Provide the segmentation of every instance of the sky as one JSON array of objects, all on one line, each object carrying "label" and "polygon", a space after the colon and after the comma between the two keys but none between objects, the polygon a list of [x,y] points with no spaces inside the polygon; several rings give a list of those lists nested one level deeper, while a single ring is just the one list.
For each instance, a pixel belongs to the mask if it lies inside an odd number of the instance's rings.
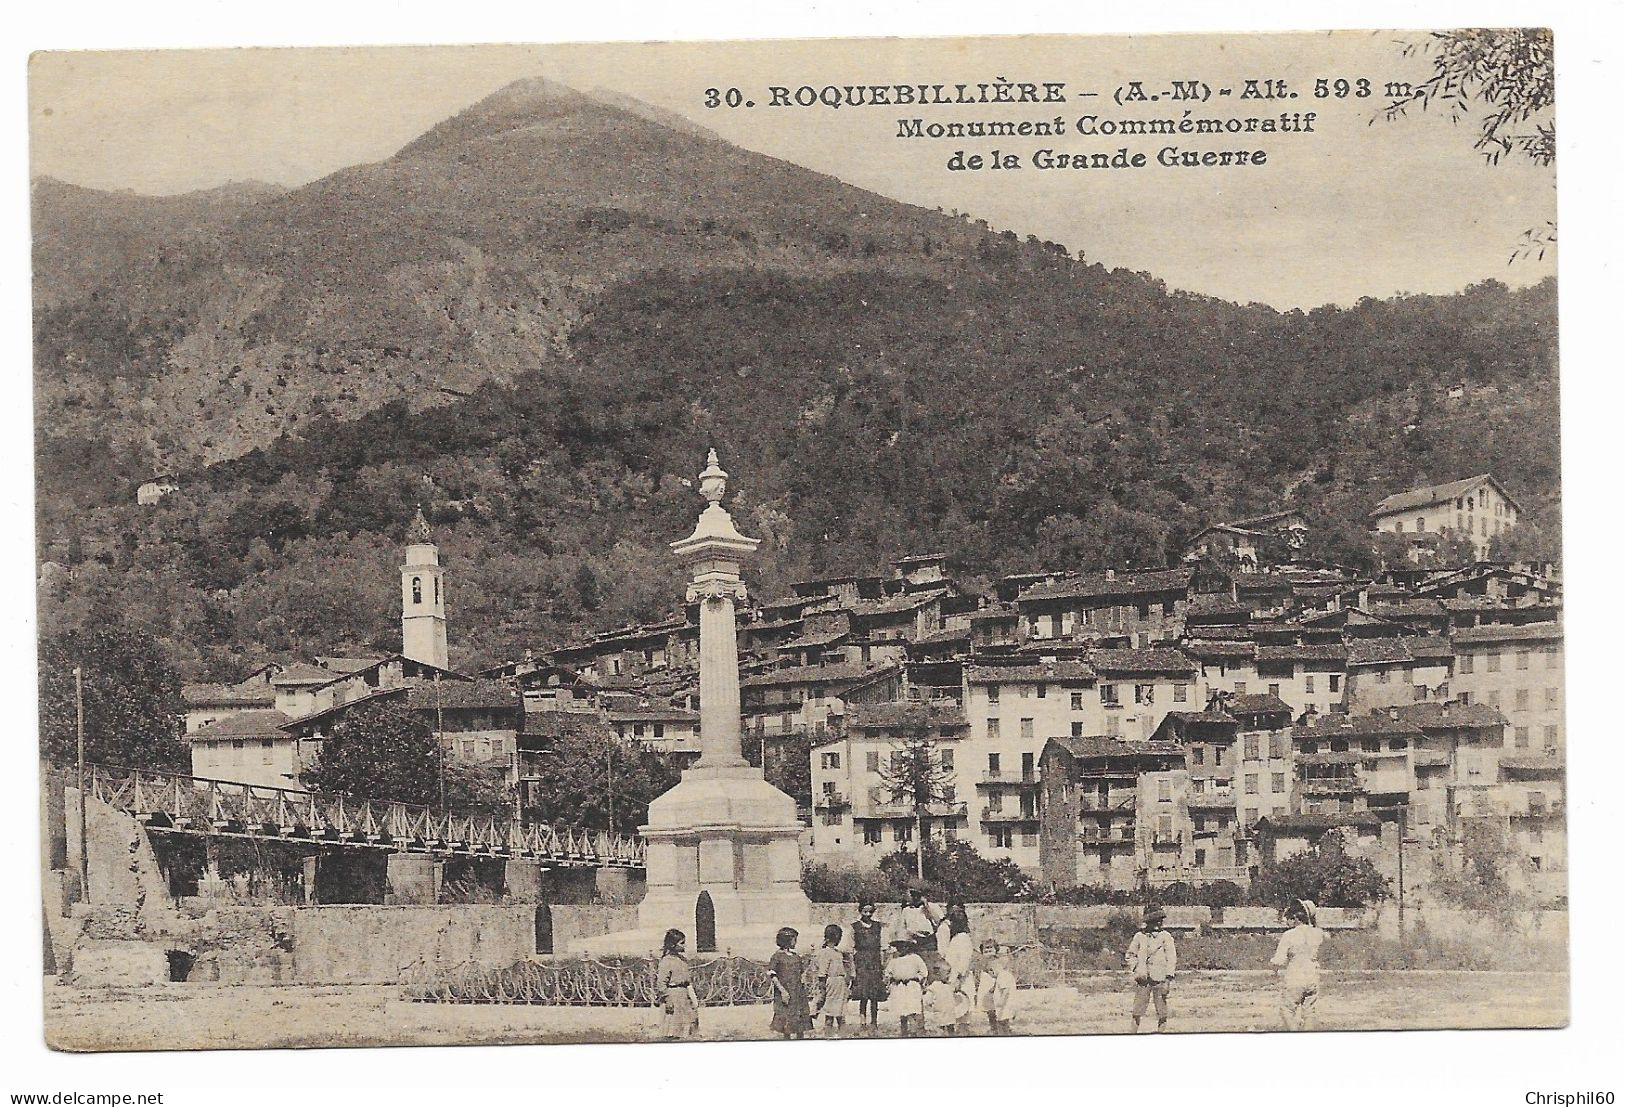
[{"label": "sky", "polygon": [[[515,79],[540,75],[584,89],[609,88],[686,116],[738,145],[800,164],[905,202],[966,212],[995,226],[1060,242],[1105,265],[1149,272],[1177,288],[1288,309],[1410,292],[1446,293],[1490,277],[1522,286],[1555,272],[1555,257],[1511,259],[1524,231],[1556,218],[1553,172],[1513,158],[1492,166],[1471,146],[1477,123],[1431,110],[1390,122],[1379,118],[1386,81],[1421,81],[1431,69],[1425,58],[1402,56],[1401,43],[1421,38],[1416,32],[1342,32],[1315,35],[938,38],[711,43],[44,53],[30,64],[31,170],[88,187],[170,194],[247,178],[297,186],[346,166],[384,159],[426,129]],[[949,172],[948,155],[1006,148],[1029,160],[1033,150],[1154,152],[1169,143],[1216,150],[1233,144],[1216,138],[900,139],[897,119],[955,120],[1179,117],[1168,103],[1117,106],[1112,91],[1137,78],[1152,92],[1179,78],[1240,90],[1247,78],[1284,80],[1301,95],[1291,101],[1214,101],[1194,107],[1198,116],[1316,111],[1315,134],[1260,135],[1235,147],[1267,149],[1267,164],[1242,168],[990,172]],[[987,82],[1066,81],[1070,101],[1060,106],[769,108],[768,86]],[[1314,98],[1314,80],[1363,76],[1374,82],[1371,97]],[[705,89],[733,87],[762,102],[754,108],[705,108]]]}]

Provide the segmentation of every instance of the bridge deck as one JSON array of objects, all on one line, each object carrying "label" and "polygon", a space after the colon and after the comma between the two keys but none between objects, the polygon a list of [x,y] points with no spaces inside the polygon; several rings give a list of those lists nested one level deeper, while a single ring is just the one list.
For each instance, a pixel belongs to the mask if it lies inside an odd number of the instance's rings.
[{"label": "bridge deck", "polygon": [[142,821],[150,831],[230,836],[408,852],[533,860],[557,866],[644,868],[644,842],[638,837],[591,830],[520,822],[499,814],[439,811],[425,806],[298,791],[192,777],[183,774],[89,766],[88,794]]}]

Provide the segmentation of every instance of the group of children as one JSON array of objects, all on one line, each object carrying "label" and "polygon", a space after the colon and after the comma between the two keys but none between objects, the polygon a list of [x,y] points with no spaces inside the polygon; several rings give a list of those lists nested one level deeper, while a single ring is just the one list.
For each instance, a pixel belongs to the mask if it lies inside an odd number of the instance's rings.
[{"label": "group of children", "polygon": [[[945,958],[936,956],[935,940],[902,935],[891,942],[892,956],[881,965],[879,924],[874,921],[874,905],[865,903],[853,928],[853,952],[842,950],[843,928],[833,923],[825,927],[823,944],[813,957],[813,990],[809,993],[804,961],[795,951],[799,933],[784,926],[776,934],[776,950],[769,964],[773,1003],[771,1031],[787,1039],[801,1039],[815,1028],[815,1014],[823,1019],[825,1036],[844,1036],[848,1005],[856,998],[864,1033],[878,1033],[878,1005],[883,998],[899,1017],[902,1036],[968,1034],[976,1011],[984,1014],[990,1034],[1009,1035],[1015,1006],[1016,980],[1007,949],[990,940],[980,944],[980,957],[973,956],[966,917],[948,913],[950,936]],[[1280,971],[1282,1021],[1287,1030],[1310,1030],[1319,993],[1318,955],[1325,935],[1316,925],[1316,905],[1300,899],[1284,912],[1293,925],[1282,935],[1271,963]],[[1167,1029],[1170,990],[1178,963],[1174,939],[1164,927],[1166,911],[1156,905],[1147,909],[1124,957],[1135,987],[1130,1030],[1137,1033],[1148,1008],[1154,1007],[1157,1032]],[[663,1032],[667,1038],[692,1038],[698,1033],[698,1010],[681,930],[670,930],[657,971],[657,992],[664,1009]]]},{"label": "group of children", "polygon": [[[917,939],[899,937],[890,943],[892,954],[879,975],[890,1010],[899,1016],[902,1036],[967,1034],[974,1012],[981,1011],[992,1034],[1009,1034],[1017,984],[1005,949],[990,940],[981,945],[981,958],[958,967],[952,959],[927,961]],[[873,968],[862,945],[850,955],[840,947],[845,933],[840,925],[825,926],[823,944],[813,957],[814,992],[809,996],[802,958],[794,951],[799,932],[787,927],[777,932],[777,949],[769,964],[774,1002],[771,1031],[787,1039],[800,1039],[814,1028],[815,1015],[822,1018],[826,1037],[844,1037],[847,1009],[857,991],[864,1034],[877,1034],[880,996],[876,996]]]}]

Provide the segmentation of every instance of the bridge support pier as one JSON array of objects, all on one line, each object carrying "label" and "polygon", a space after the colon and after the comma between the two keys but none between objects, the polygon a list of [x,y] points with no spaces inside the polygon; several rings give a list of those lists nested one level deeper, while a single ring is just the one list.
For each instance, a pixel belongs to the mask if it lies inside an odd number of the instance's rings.
[{"label": "bridge support pier", "polygon": [[542,867],[539,862],[524,860],[507,860],[504,866],[504,890],[507,898],[523,902],[536,902],[541,898],[542,880]]},{"label": "bridge support pier", "polygon": [[393,904],[433,904],[438,902],[442,878],[442,863],[426,854],[394,853],[387,857],[387,878],[388,890],[386,902]]}]

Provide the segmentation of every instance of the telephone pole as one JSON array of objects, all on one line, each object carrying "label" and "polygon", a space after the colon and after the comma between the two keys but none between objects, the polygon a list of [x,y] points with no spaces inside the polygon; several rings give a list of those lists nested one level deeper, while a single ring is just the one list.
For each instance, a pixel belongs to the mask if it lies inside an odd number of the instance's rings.
[{"label": "telephone pole", "polygon": [[85,739],[82,665],[74,667],[76,721],[76,743],[78,807],[77,816],[79,844],[79,856],[78,861],[81,898],[88,901],[89,897],[88,876],[88,860]]}]

